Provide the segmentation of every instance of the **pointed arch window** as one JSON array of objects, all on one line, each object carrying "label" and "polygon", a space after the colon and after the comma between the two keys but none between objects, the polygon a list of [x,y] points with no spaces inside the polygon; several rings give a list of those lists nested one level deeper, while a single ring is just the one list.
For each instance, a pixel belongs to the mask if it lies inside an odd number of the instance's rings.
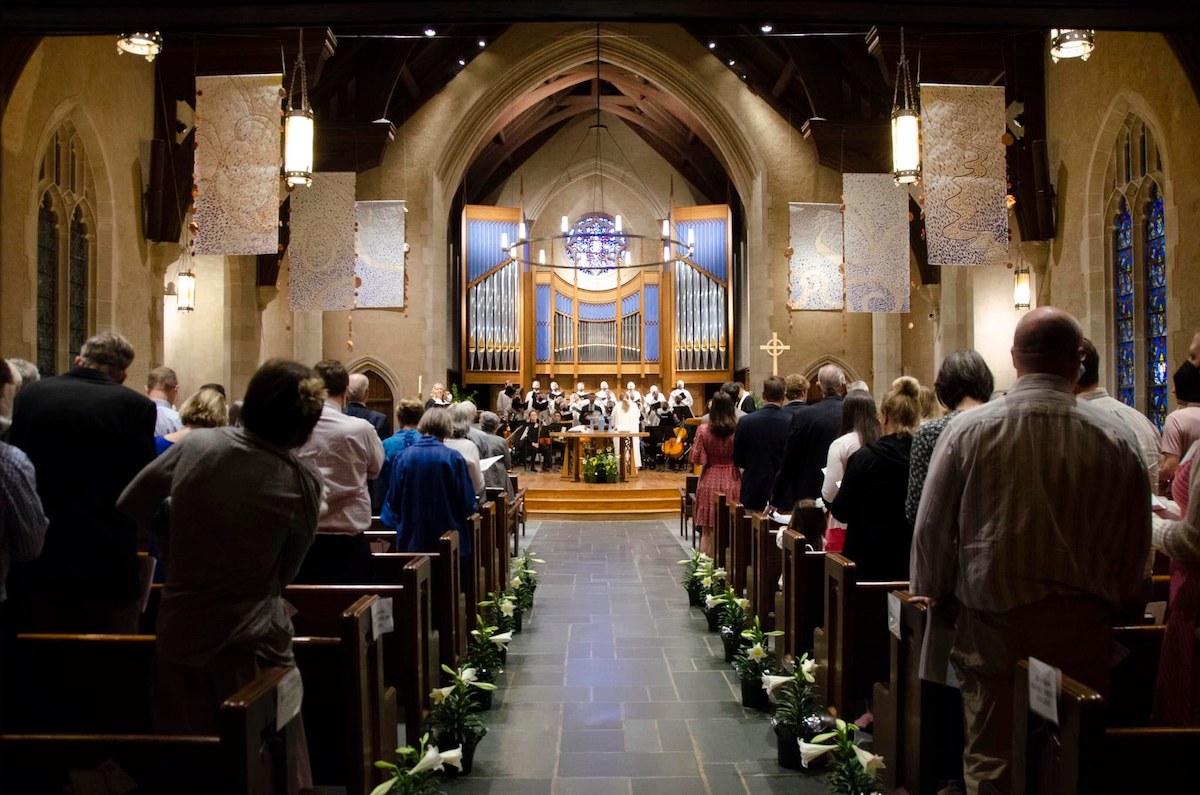
[{"label": "pointed arch window", "polygon": [[1135,314],[1132,218],[1125,199],[1121,197],[1117,214],[1114,220],[1114,303],[1117,398],[1128,405],[1135,406],[1136,394]]},{"label": "pointed arch window", "polygon": [[1166,254],[1163,198],[1156,183],[1151,183],[1145,211],[1145,299],[1148,415],[1161,431],[1168,413],[1168,359],[1166,329]]},{"label": "pointed arch window", "polygon": [[39,371],[43,376],[57,373],[56,352],[57,348],[59,244],[59,225],[50,192],[46,191],[43,196],[38,212],[37,298],[36,345],[36,361]]}]

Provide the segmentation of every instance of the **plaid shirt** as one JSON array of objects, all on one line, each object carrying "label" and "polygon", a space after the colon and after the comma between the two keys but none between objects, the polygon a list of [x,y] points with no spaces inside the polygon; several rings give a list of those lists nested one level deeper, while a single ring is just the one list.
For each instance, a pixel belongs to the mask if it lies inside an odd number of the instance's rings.
[{"label": "plaid shirt", "polygon": [[4,586],[11,561],[26,561],[37,557],[41,552],[48,524],[37,490],[33,465],[23,451],[6,443],[0,442],[0,602],[5,598]]}]

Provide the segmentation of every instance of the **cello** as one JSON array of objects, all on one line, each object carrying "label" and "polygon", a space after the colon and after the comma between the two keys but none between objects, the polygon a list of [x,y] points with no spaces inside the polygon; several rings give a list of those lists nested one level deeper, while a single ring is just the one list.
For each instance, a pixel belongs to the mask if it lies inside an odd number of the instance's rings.
[{"label": "cello", "polygon": [[687,434],[687,427],[678,427],[673,430],[674,437],[662,443],[661,449],[664,456],[670,458],[678,458],[682,455]]}]

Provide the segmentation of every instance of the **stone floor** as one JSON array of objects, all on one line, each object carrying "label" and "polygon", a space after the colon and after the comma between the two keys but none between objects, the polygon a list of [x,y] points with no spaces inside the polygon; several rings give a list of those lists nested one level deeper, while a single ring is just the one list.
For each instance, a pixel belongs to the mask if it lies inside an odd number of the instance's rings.
[{"label": "stone floor", "polygon": [[526,545],[547,563],[538,567],[541,577],[533,614],[511,646],[509,661],[471,777],[444,781],[447,793],[503,793],[576,795],[706,793],[825,793],[822,781],[777,767],[774,737],[765,714],[741,708],[737,677],[721,657],[718,636],[708,633],[701,612],[690,608],[677,580],[682,552],[675,520],[627,522],[545,521],[531,524]]}]

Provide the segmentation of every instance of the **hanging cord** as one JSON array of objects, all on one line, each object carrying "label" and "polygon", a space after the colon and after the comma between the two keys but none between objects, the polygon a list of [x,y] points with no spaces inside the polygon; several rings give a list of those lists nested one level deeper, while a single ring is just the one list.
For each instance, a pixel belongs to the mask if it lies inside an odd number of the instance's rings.
[{"label": "hanging cord", "polygon": [[288,111],[294,110],[293,100],[295,93],[295,86],[297,74],[301,75],[301,100],[300,109],[308,109],[307,83],[303,44],[303,28],[300,28],[297,58],[293,68],[288,94]]}]

